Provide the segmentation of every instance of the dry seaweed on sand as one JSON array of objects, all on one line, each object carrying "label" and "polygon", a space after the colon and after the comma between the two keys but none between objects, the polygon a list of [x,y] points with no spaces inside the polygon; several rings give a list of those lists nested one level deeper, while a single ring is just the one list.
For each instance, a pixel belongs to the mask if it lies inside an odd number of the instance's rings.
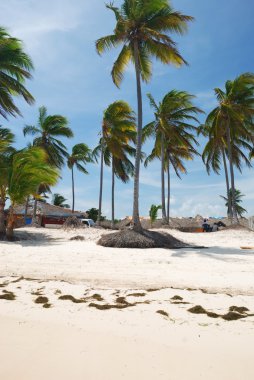
[{"label": "dry seaweed on sand", "polygon": [[89,306],[89,307],[93,307],[98,309],[101,310],[119,309],[123,309],[128,307],[135,306],[134,304],[124,304],[126,303],[113,305],[111,304],[105,304],[103,305],[94,303],[90,303]]},{"label": "dry seaweed on sand", "polygon": [[160,314],[167,317],[169,316],[169,314],[163,310],[157,310],[156,313]]},{"label": "dry seaweed on sand", "polygon": [[241,314],[237,312],[231,311],[229,311],[229,312],[221,316],[224,320],[229,321],[237,320],[240,319],[245,318],[249,315],[244,314],[246,315]]},{"label": "dry seaweed on sand", "polygon": [[121,231],[114,233],[103,235],[97,243],[98,244],[106,247],[125,248],[170,248],[174,249],[185,248],[190,248],[190,246],[180,241],[169,234],[160,232],[145,230],[141,232],[137,232],[133,230],[121,230]]},{"label": "dry seaweed on sand", "polygon": [[45,303],[44,305],[43,303],[43,308],[50,308],[53,306],[49,303]]},{"label": "dry seaweed on sand", "polygon": [[228,309],[230,310],[228,311],[237,312],[241,314],[245,314],[250,310],[246,307],[240,307],[236,306],[232,306]]},{"label": "dry seaweed on sand", "polygon": [[84,228],[84,226],[81,221],[81,220],[74,216],[71,216],[67,218],[62,227],[64,230],[68,230],[75,229]]},{"label": "dry seaweed on sand", "polygon": [[138,297],[142,297],[146,296],[146,293],[130,293],[132,294],[128,294],[127,296]]},{"label": "dry seaweed on sand", "polygon": [[104,301],[104,299],[100,294],[94,293],[96,294],[93,294],[90,298],[94,299],[98,301]]},{"label": "dry seaweed on sand", "polygon": [[35,303],[40,304],[45,304],[49,302],[47,301],[49,301],[47,297],[43,296],[41,296],[37,297],[34,301]]},{"label": "dry seaweed on sand", "polygon": [[70,241],[84,241],[85,239],[85,237],[80,235],[76,235],[78,236],[75,236],[71,238],[70,237]]},{"label": "dry seaweed on sand", "polygon": [[181,301],[184,299],[180,296],[176,295],[172,297],[171,296],[171,300],[176,301]]},{"label": "dry seaweed on sand", "polygon": [[188,312],[195,314],[207,314],[207,312],[201,305],[197,305],[187,310],[190,311]]},{"label": "dry seaweed on sand", "polygon": [[14,293],[9,291],[3,291],[3,294],[0,295],[0,299],[12,301],[16,299],[16,297]]},{"label": "dry seaweed on sand", "polygon": [[61,296],[57,299],[62,300],[69,300],[73,302],[74,303],[85,303],[86,301],[86,300],[82,298],[78,299],[74,297],[71,295],[63,295]]}]

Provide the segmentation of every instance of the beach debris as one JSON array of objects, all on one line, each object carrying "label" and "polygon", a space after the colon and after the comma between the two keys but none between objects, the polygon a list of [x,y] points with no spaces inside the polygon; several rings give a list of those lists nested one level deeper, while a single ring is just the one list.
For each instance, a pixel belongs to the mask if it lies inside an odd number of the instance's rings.
[{"label": "beach debris", "polygon": [[87,301],[83,298],[78,299],[71,295],[63,295],[61,296],[57,299],[62,300],[69,300],[73,302],[74,303],[84,303]]},{"label": "beach debris", "polygon": [[190,311],[188,312],[195,314],[207,314],[207,312],[201,305],[197,305],[187,310]]},{"label": "beach debris", "polygon": [[244,315],[237,312],[231,311],[229,311],[229,312],[221,316],[224,320],[229,321],[237,320],[243,318],[245,318],[249,315],[245,314]]},{"label": "beach debris", "polygon": [[169,315],[166,311],[162,310],[157,310],[156,313],[160,314],[166,317],[169,317]]},{"label": "beach debris", "polygon": [[78,236],[75,236],[71,238],[70,237],[70,241],[84,241],[85,239],[85,237],[80,235],[76,235]]},{"label": "beach debris", "polygon": [[64,230],[77,229],[84,228],[84,225],[82,223],[80,219],[79,219],[75,216],[71,216],[67,218],[62,227]]},{"label": "beach debris", "polygon": [[246,307],[241,307],[235,306],[231,306],[229,309],[229,311],[241,313],[239,314],[246,314],[247,311],[248,313],[249,309]]},{"label": "beach debris", "polygon": [[15,294],[13,292],[9,291],[3,290],[3,294],[0,295],[0,299],[11,301],[15,300],[16,298]]},{"label": "beach debris", "polygon": [[43,296],[41,296],[37,297],[34,301],[35,303],[40,304],[45,304],[49,302],[47,301],[49,301],[47,297]]},{"label": "beach debris", "polygon": [[171,296],[171,300],[176,301],[181,301],[184,299],[180,296],[176,295],[172,297]]}]

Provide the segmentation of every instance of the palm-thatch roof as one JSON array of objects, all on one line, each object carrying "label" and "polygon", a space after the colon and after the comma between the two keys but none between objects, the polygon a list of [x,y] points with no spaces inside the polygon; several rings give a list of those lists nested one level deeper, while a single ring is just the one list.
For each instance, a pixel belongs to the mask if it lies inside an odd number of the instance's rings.
[{"label": "palm-thatch roof", "polygon": [[187,244],[180,241],[167,233],[161,233],[156,231],[152,231],[144,230],[140,233],[130,230],[125,229],[119,232],[103,235],[97,243],[98,244],[106,247],[125,248],[180,248],[187,248],[188,246]]},{"label": "palm-thatch roof", "polygon": [[[78,211],[74,211],[74,213],[72,213],[71,209],[65,208],[58,206],[53,205],[45,202],[38,201],[37,204],[37,213],[43,216],[59,216],[63,217],[74,216],[72,215],[81,217],[79,216],[87,217],[86,213],[84,212]],[[18,205],[14,207],[14,214],[19,215],[25,215],[25,205]],[[30,202],[28,207],[27,214],[28,216],[32,216],[33,212],[33,202]]]}]

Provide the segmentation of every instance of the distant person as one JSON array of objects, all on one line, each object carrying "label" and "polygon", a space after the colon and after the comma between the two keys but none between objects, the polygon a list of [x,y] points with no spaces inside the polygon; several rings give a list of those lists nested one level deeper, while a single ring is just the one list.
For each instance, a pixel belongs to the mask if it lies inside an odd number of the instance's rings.
[{"label": "distant person", "polygon": [[203,232],[210,232],[210,226],[207,221],[207,219],[204,219],[202,226],[203,230]]}]

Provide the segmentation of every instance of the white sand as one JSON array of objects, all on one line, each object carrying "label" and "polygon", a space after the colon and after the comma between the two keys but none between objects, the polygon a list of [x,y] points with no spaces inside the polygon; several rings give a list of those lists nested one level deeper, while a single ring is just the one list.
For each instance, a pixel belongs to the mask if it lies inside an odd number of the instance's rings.
[{"label": "white sand", "polygon": [[[247,231],[224,231],[206,234],[189,234],[169,231],[176,237],[188,243],[209,247],[205,249],[166,250],[160,249],[137,250],[104,248],[96,245],[95,240],[105,231],[89,229],[72,233],[56,230],[35,229],[36,240],[13,243],[0,243],[0,295],[7,291],[13,292],[16,297],[15,301],[0,300],[0,379],[7,380],[66,380],[117,380],[121,379],[172,380],[252,380],[254,376],[254,315],[235,321],[226,321],[221,318],[212,318],[204,314],[191,314],[187,309],[200,304],[207,310],[221,315],[226,314],[232,305],[248,307],[250,314],[254,314],[254,250],[241,250],[240,246],[254,246],[254,233]],[[88,305],[119,305],[119,297],[134,305],[123,309],[100,310]],[[39,294],[47,297],[52,307],[47,309],[34,302]],[[85,301],[80,304],[58,298],[63,295],[71,295]],[[70,237],[77,234],[86,236],[86,241],[69,241]],[[175,303],[172,299],[176,295],[182,297],[182,303]],[[100,302],[94,298],[95,293],[104,299]],[[166,312],[168,316],[157,314],[158,309]],[[147,291],[153,287],[157,291]]]}]

